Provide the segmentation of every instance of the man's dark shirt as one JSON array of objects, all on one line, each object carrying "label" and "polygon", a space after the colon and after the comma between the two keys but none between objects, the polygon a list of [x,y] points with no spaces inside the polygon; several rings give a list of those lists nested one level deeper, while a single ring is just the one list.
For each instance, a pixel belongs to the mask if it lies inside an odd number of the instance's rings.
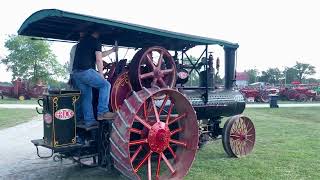
[{"label": "man's dark shirt", "polygon": [[97,39],[91,36],[91,35],[85,37],[81,40],[80,41],[77,46],[74,59],[73,70],[80,70],[95,69],[96,59],[95,51],[101,51],[101,42]]}]

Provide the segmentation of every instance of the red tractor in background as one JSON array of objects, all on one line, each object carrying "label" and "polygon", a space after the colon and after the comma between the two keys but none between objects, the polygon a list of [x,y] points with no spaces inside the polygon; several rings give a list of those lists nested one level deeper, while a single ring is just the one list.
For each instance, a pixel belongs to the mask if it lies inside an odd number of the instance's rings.
[{"label": "red tractor in background", "polygon": [[305,102],[309,100],[312,101],[316,99],[317,99],[317,95],[315,91],[309,88],[308,85],[301,84],[290,87],[288,87],[280,88],[280,93],[279,91],[280,98],[284,100],[295,101]]},{"label": "red tractor in background", "polygon": [[18,100],[23,100],[33,98],[38,98],[41,96],[45,89],[45,86],[40,82],[34,85],[30,85],[32,84],[28,81],[22,80],[19,77],[18,79],[13,81],[12,84],[4,85],[0,85],[0,95],[3,100],[3,96],[5,96],[20,99]]},{"label": "red tractor in background", "polygon": [[279,92],[279,90],[275,88],[270,87],[269,85],[265,85],[259,82],[257,83],[253,83],[246,87],[241,89],[240,91],[244,96],[246,99],[246,100],[250,102],[252,100],[255,102],[261,102],[268,103],[269,101],[269,95],[272,94],[278,94]]}]

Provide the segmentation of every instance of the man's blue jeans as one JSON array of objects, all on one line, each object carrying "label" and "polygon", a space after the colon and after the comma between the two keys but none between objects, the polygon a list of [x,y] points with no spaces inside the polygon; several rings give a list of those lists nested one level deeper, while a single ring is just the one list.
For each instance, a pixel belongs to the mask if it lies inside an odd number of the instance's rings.
[{"label": "man's blue jeans", "polygon": [[76,87],[80,89],[81,93],[80,99],[81,103],[82,110],[84,117],[85,124],[88,125],[95,123],[95,120],[93,112],[92,101],[92,87],[99,89],[98,110],[98,116],[103,114],[104,113],[109,112],[109,108],[108,108],[110,93],[110,88],[111,86],[109,82],[101,77],[99,73],[92,69],[87,69],[89,70],[77,71],[73,72],[73,79],[76,86]]}]

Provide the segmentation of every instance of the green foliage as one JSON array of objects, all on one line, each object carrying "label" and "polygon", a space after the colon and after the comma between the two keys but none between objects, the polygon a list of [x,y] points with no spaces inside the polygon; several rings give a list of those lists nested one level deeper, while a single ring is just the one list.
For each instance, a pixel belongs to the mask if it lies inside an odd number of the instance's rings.
[{"label": "green foliage", "polygon": [[19,77],[23,79],[30,79],[34,82],[40,79],[46,81],[53,79],[57,79],[61,77],[65,77],[66,71],[61,64],[59,64],[55,56],[52,52],[50,48],[50,44],[48,42],[39,40],[33,40],[28,37],[14,35],[10,35],[5,43],[5,47],[9,50],[10,54],[5,58],[0,61],[7,66],[7,69],[12,71],[13,75],[13,80]]},{"label": "green foliage", "polygon": [[256,82],[258,78],[257,79],[259,72],[257,69],[248,69],[250,70],[246,70],[244,71],[248,74],[249,78],[249,82],[248,83],[250,84]]},{"label": "green foliage", "polygon": [[[194,69],[189,76],[189,80],[188,81],[185,85],[186,86],[199,86],[199,75],[195,69]],[[183,63],[187,65],[191,65],[190,61],[186,58],[184,58]],[[195,57],[191,56],[189,57],[193,64],[195,64],[197,60]]]},{"label": "green foliage", "polygon": [[52,79],[48,81],[48,85],[50,86],[50,89],[65,89],[69,88],[69,84],[68,86],[67,82],[65,82],[54,80],[52,80]]},{"label": "green foliage", "polygon": [[306,79],[304,83],[320,83],[320,79],[311,78],[307,78],[309,79]]},{"label": "green foliage", "polygon": [[315,68],[315,66],[305,63],[296,62],[296,64],[293,68],[297,71],[297,75],[296,75],[298,80],[301,81],[306,78],[306,76],[315,74],[316,73]]},{"label": "green foliage", "polygon": [[297,70],[292,67],[286,67],[284,71],[283,72],[285,76],[286,83],[289,84],[292,82],[297,80]]},{"label": "green foliage", "polygon": [[[201,62],[201,60],[199,60],[198,66],[197,64],[197,70],[196,69],[193,70],[189,76],[189,80],[188,81],[185,85],[190,87],[199,86],[200,84],[199,80],[200,81],[198,72],[197,71],[198,70],[199,72],[204,71],[204,66]],[[194,56],[189,56],[190,61],[186,58],[184,58],[183,62],[186,66],[187,65],[191,66],[190,60],[194,65],[197,61],[197,58],[193,57]],[[221,75],[217,74],[216,75],[217,71],[216,73],[217,70],[215,69],[215,81],[216,85],[222,85],[224,83],[224,79],[219,76]]]},{"label": "green foliage", "polygon": [[306,78],[308,75],[312,75],[316,73],[315,68],[313,65],[308,64],[304,63],[297,62],[295,63],[297,64],[292,67],[286,67],[283,73],[284,75],[285,73],[286,81],[287,83],[291,83],[293,81],[307,82],[306,79]]},{"label": "green foliage", "polygon": [[262,71],[260,76],[258,76],[258,72],[259,73],[257,69],[249,69],[244,71],[249,75],[249,84],[257,81],[266,82],[273,84],[280,84],[283,78],[287,84],[289,84],[294,81],[298,81],[306,83],[309,83],[318,82],[319,80],[311,78],[307,79],[307,75],[312,75],[316,73],[315,68],[315,67],[309,64],[304,63],[296,62],[296,65],[292,67],[286,67],[282,72],[277,68],[270,68],[265,71]]},{"label": "green foliage", "polygon": [[260,76],[259,81],[266,82],[270,83],[275,84],[279,83],[279,80],[283,77],[281,71],[277,68],[270,68],[265,71],[262,71],[262,75]]}]

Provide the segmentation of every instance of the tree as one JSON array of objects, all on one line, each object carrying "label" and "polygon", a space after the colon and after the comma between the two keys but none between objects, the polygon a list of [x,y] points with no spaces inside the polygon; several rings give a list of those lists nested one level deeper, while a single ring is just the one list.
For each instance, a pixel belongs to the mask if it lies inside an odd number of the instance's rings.
[{"label": "tree", "polygon": [[284,71],[283,72],[283,73],[285,77],[285,82],[286,84],[290,84],[292,82],[297,80],[297,70],[295,68],[291,67],[286,67]]},{"label": "tree", "polygon": [[13,80],[19,77],[23,79],[29,79],[35,82],[39,80],[47,81],[53,79],[57,79],[60,77],[64,78],[66,75],[66,71],[61,64],[57,61],[56,57],[52,52],[50,48],[50,44],[48,42],[39,40],[33,40],[28,37],[19,36],[15,35],[10,35],[8,39],[5,43],[5,47],[9,50],[10,54],[0,61],[7,66],[7,70],[11,70],[13,74]]},{"label": "tree", "polygon": [[265,82],[271,83],[275,84],[280,82],[278,81],[282,78],[282,74],[281,71],[277,68],[270,68],[265,71],[262,71],[262,74],[260,78],[259,79],[260,81]]},{"label": "tree", "polygon": [[306,78],[306,76],[315,74],[316,73],[315,68],[316,67],[309,64],[305,63],[296,62],[296,64],[293,68],[297,71],[297,77],[300,82],[304,79]]},{"label": "tree", "polygon": [[248,74],[249,78],[249,82],[248,83],[250,84],[256,82],[258,77],[259,71],[256,69],[249,69],[244,71]]},{"label": "tree", "polygon": [[310,78],[309,78],[305,80],[305,83],[309,83],[307,84],[312,83],[320,83],[320,79]]}]

